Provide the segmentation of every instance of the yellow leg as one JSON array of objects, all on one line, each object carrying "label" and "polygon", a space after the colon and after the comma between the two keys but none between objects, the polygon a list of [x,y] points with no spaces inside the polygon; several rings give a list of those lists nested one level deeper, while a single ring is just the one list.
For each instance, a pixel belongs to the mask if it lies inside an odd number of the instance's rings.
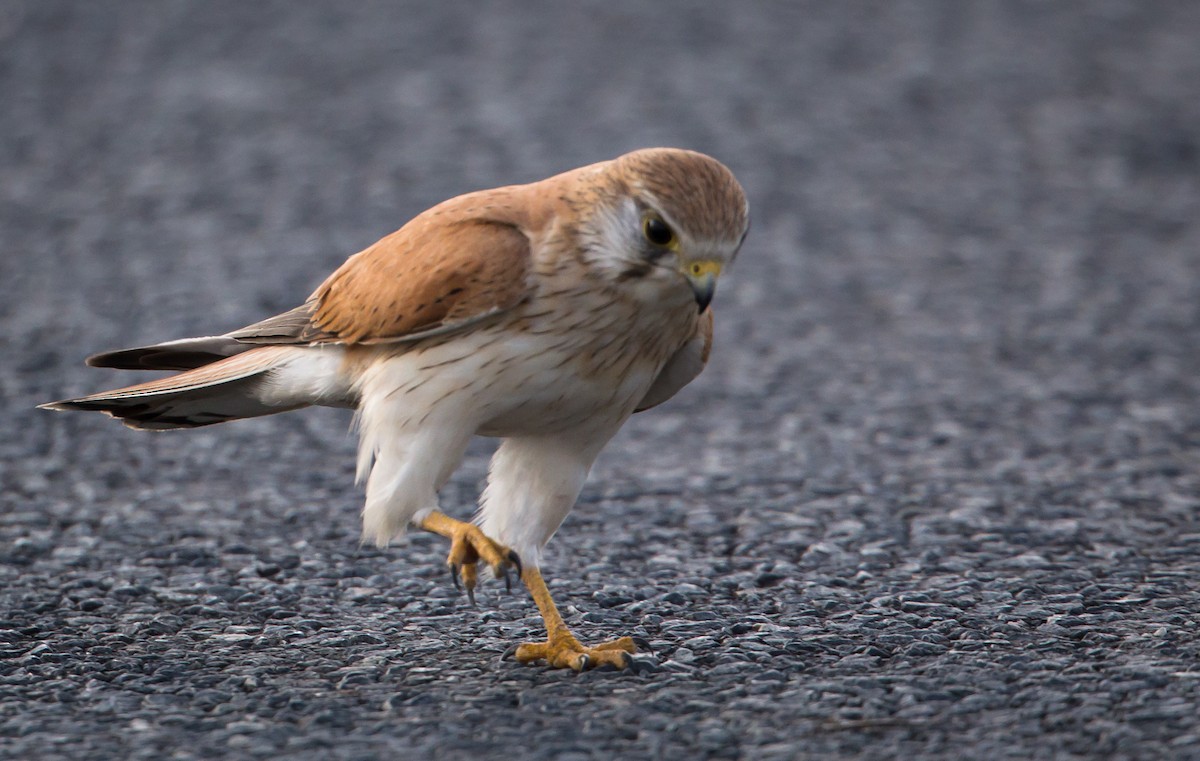
[{"label": "yellow leg", "polygon": [[514,656],[521,664],[544,659],[549,666],[556,668],[569,668],[578,671],[602,665],[611,665],[622,669],[630,667],[634,661],[630,654],[636,651],[635,642],[629,637],[623,637],[591,647],[584,646],[572,635],[563,620],[538,569],[530,566],[521,572],[521,579],[529,590],[543,618],[548,637],[545,643],[528,643],[520,645]]},{"label": "yellow leg", "polygon": [[481,560],[491,567],[496,577],[505,579],[506,587],[510,587],[508,571],[515,567],[519,576],[522,572],[521,563],[517,553],[485,536],[478,526],[451,518],[440,512],[434,511],[419,524],[423,529],[450,539],[451,545],[447,560],[454,583],[458,587],[460,575],[471,604],[475,604],[474,590],[477,582],[477,563]]}]

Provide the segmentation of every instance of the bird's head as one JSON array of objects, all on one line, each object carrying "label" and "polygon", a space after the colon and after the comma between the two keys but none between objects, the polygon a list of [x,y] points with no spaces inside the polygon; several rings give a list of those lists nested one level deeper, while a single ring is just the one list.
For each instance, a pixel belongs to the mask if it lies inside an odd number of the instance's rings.
[{"label": "bird's head", "polygon": [[650,299],[691,294],[702,313],[712,299],[719,276],[735,258],[749,228],[748,207],[744,190],[727,167],[707,155],[682,149],[656,148],[631,152],[601,166],[610,191],[598,206],[588,233],[593,263],[622,283],[635,283]]}]

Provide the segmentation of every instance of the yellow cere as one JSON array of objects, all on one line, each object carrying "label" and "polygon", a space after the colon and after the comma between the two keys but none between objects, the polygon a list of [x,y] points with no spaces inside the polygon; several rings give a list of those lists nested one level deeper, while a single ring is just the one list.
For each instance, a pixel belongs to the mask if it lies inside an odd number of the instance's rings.
[{"label": "yellow cere", "polygon": [[711,275],[715,278],[720,274],[721,266],[720,262],[709,260],[704,261],[697,261],[690,264],[688,269],[692,277],[702,277],[707,275]]}]

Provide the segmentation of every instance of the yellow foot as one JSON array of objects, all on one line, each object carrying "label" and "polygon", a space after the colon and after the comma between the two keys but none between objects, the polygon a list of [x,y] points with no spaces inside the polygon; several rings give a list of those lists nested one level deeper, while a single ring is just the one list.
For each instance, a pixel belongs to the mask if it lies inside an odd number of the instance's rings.
[{"label": "yellow foot", "polygon": [[520,645],[517,649],[514,657],[518,662],[527,663],[543,660],[552,668],[569,668],[579,671],[606,665],[621,669],[632,668],[634,661],[631,654],[637,651],[635,644],[631,637],[623,637],[591,647],[583,646],[572,634],[561,632],[544,643],[528,643]]},{"label": "yellow foot", "polygon": [[547,642],[521,644],[515,651],[515,659],[521,663],[544,661],[552,668],[568,668],[579,671],[606,665],[622,669],[632,668],[635,664],[631,654],[637,651],[635,641],[629,637],[623,637],[591,647],[584,646],[570,632],[554,604],[548,588],[537,567],[526,567],[520,576],[529,590],[542,616],[548,635]]},{"label": "yellow foot", "polygon": [[447,560],[453,581],[456,587],[465,587],[470,603],[475,606],[475,589],[477,582],[477,563],[482,561],[490,567],[496,577],[504,579],[507,590],[511,591],[509,571],[515,568],[519,577],[522,572],[521,561],[517,554],[507,547],[489,538],[475,525],[453,519],[439,512],[434,512],[422,521],[421,528],[451,539],[451,545]]}]

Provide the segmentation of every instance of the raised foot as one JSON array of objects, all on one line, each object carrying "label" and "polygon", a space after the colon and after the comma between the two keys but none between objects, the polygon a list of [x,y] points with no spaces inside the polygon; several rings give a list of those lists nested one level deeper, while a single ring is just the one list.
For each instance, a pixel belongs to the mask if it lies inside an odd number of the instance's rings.
[{"label": "raised foot", "polygon": [[634,641],[631,637],[623,637],[591,647],[584,646],[571,634],[563,633],[543,643],[528,643],[520,645],[516,650],[514,657],[518,662],[529,663],[540,660],[544,661],[552,668],[570,668],[576,671],[581,671],[602,666],[612,666],[618,669],[632,668],[634,661],[631,654],[637,651]]},{"label": "raised foot", "polygon": [[435,512],[422,523],[423,528],[449,538],[451,542],[447,563],[455,586],[465,588],[471,604],[476,604],[474,591],[478,580],[477,564],[481,561],[491,568],[496,578],[504,578],[506,591],[511,591],[510,571],[515,569],[519,578],[522,572],[520,557],[513,550],[487,537],[478,526],[453,519]]}]

